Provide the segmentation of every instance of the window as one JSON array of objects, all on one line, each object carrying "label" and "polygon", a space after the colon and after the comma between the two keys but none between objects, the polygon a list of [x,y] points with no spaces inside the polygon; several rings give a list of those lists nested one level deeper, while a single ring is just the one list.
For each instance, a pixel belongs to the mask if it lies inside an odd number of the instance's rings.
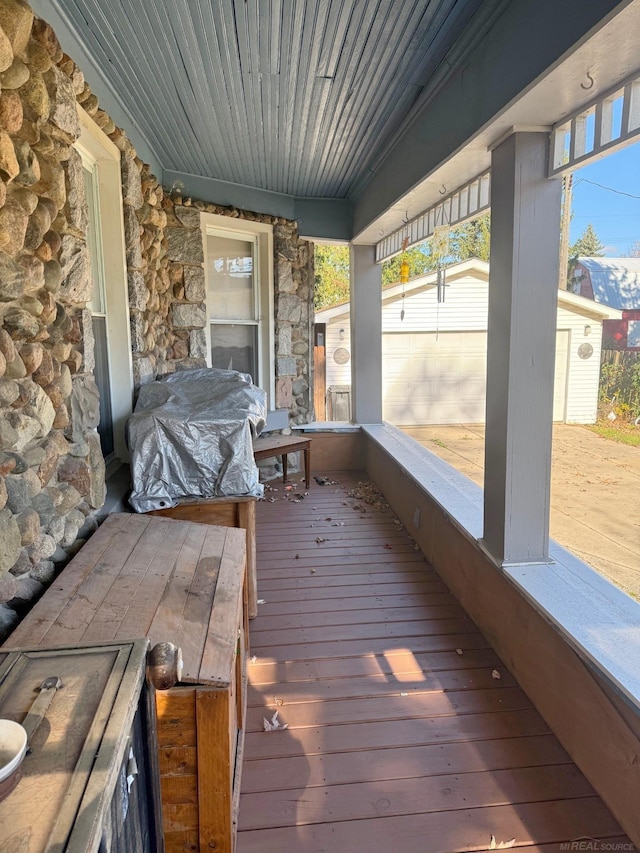
[{"label": "window", "polygon": [[115,449],[110,381],[109,348],[106,313],[106,297],[100,222],[99,192],[97,170],[97,163],[92,161],[85,155],[83,162],[84,182],[88,213],[87,242],[90,253],[93,285],[93,297],[88,307],[92,315],[92,327],[94,338],[94,355],[95,361],[94,376],[100,395],[100,421],[98,429],[102,451],[105,461],[109,462],[113,457]]},{"label": "window", "polygon": [[119,462],[129,460],[125,437],[125,426],[132,409],[133,379],[129,321],[129,310],[119,150],[86,113],[79,109],[82,132],[76,147],[82,158],[88,214],[87,242],[90,252],[93,283],[93,300],[87,307],[91,311],[95,345],[95,361],[94,376],[100,393],[101,409],[101,421],[98,429],[104,456],[116,466]]},{"label": "window", "polygon": [[205,214],[203,220],[205,247],[205,268],[208,323],[207,329],[208,363],[213,367],[235,370],[250,374],[254,383],[266,391],[270,406],[274,396],[273,342],[273,243],[271,226],[250,222],[239,223],[239,228],[233,228],[228,217]]},{"label": "window", "polygon": [[634,320],[628,320],[627,343],[627,347],[632,348],[640,348],[640,321]]}]

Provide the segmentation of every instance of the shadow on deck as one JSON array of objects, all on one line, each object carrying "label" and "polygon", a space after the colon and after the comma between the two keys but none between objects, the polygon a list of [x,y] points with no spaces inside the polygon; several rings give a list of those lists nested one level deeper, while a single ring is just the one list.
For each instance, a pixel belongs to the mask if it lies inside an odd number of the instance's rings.
[{"label": "shadow on deck", "polygon": [[[259,614],[251,624],[250,686],[237,853],[361,853],[446,853],[514,847],[549,853],[564,850],[635,850],[617,823],[468,616],[432,568],[384,501],[357,484],[365,477],[349,471],[323,486],[313,483],[308,496],[300,484],[287,491],[278,481],[257,508]],[[263,722],[276,712],[288,729],[265,732]]]}]

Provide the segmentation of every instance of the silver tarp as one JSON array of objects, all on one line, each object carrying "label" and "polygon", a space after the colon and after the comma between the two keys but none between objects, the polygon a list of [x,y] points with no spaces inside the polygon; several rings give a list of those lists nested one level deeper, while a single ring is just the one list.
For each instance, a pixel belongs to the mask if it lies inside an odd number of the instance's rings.
[{"label": "silver tarp", "polygon": [[253,384],[250,376],[235,371],[208,368],[181,372],[141,387],[135,411],[127,423],[133,486],[130,503],[138,513],[174,506],[184,497],[263,496],[253,455],[252,440],[264,427],[266,416],[266,394]]}]

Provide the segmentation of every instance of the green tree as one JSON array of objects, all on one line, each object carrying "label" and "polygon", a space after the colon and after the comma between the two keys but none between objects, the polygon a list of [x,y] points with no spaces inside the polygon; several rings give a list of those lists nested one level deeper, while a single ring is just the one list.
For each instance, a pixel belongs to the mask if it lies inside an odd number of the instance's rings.
[{"label": "green tree", "polygon": [[315,309],[318,310],[348,300],[350,292],[349,273],[349,246],[343,245],[315,244],[315,278],[314,301]]},{"label": "green tree", "polygon": [[[488,261],[490,244],[490,214],[486,213],[448,232],[442,232],[432,238],[406,250],[404,254],[409,264],[411,279],[436,269],[439,264],[446,265],[473,257]],[[315,244],[315,291],[314,302],[316,311],[349,300],[349,247],[344,245]],[[382,264],[382,287],[399,282],[403,255],[399,254]]]},{"label": "green tree", "polygon": [[452,230],[449,239],[449,253],[452,261],[462,261],[473,257],[488,262],[490,254],[490,242],[491,226],[490,213],[487,212]]},{"label": "green tree", "polygon": [[[417,245],[406,250],[404,254],[409,264],[409,274],[410,278],[418,276],[435,269],[437,261],[429,244],[425,242]],[[403,254],[395,256],[382,264],[382,287],[399,282],[400,278],[400,267],[402,262]]]},{"label": "green tree", "polygon": [[602,257],[604,246],[598,237],[592,223],[589,223],[582,234],[570,248],[570,257],[576,257],[580,256],[587,257]]},{"label": "green tree", "polygon": [[602,257],[604,254],[604,246],[598,237],[592,223],[589,223],[579,238],[569,248],[569,256],[567,276],[567,280],[571,281],[573,277],[573,272],[579,257]]}]

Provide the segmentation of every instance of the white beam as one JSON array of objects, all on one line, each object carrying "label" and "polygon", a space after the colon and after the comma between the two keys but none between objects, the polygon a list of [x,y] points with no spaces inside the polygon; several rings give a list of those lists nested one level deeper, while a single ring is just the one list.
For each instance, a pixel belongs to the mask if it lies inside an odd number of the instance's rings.
[{"label": "white beam", "polygon": [[594,99],[591,103],[563,119],[552,128],[552,154],[549,164],[549,177],[563,175],[637,141],[640,137],[640,71],[636,70],[631,76],[614,88]]},{"label": "white beam", "polygon": [[379,242],[376,247],[376,258],[379,263],[401,253],[405,239],[407,247],[415,245],[433,236],[439,228],[453,227],[477,216],[489,209],[490,187],[490,172],[486,171],[449,194],[443,193],[443,199],[396,230]]},{"label": "white beam", "polygon": [[375,261],[375,245],[351,245],[350,257],[350,296],[352,417],[353,423],[370,424],[382,423],[382,291],[381,268]]},{"label": "white beam", "polygon": [[548,134],[523,132],[508,137],[492,153],[492,215],[488,334],[484,512],[483,545],[495,561],[501,565],[548,561],[549,548],[549,511],[553,393],[561,199],[561,180],[547,178]]}]

